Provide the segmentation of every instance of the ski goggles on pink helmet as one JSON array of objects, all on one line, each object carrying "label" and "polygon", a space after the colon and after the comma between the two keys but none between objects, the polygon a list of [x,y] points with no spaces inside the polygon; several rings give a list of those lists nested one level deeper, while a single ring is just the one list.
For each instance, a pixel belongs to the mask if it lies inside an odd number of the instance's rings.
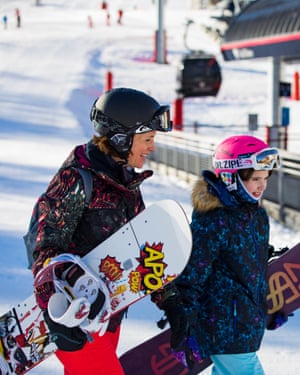
[{"label": "ski goggles on pink helmet", "polygon": [[281,164],[280,156],[278,150],[275,148],[267,148],[260,151],[250,155],[242,155],[235,159],[217,159],[213,157],[213,165],[214,169],[228,171],[228,172],[232,171],[233,173],[239,169],[245,169],[252,168],[255,170],[263,170],[268,171],[276,168],[280,168]]}]

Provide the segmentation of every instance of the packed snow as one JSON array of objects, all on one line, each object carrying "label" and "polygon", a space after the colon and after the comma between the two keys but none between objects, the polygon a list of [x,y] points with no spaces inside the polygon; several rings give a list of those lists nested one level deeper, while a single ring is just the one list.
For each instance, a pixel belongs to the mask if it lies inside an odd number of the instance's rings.
[{"label": "packed snow", "polygon": [[[191,7],[192,1],[168,0],[165,9],[165,24],[167,32],[167,64],[153,64],[154,34],[157,27],[157,11],[154,0],[109,0],[111,18],[109,22],[98,0],[41,0],[39,7],[34,0],[0,0],[0,14],[1,18],[0,39],[1,56],[0,61],[0,135],[0,282],[2,286],[0,296],[0,313],[4,313],[11,306],[32,293],[32,276],[27,267],[25,251],[22,237],[26,231],[34,203],[74,145],[86,142],[94,134],[89,118],[90,107],[95,98],[103,92],[107,70],[113,72],[113,86],[128,86],[148,92],[163,103],[172,103],[175,98],[176,66],[185,49],[183,37],[187,20],[191,19],[195,21],[189,30],[188,41],[190,48],[205,50],[216,54],[223,71],[223,84],[218,96],[186,100],[184,106],[185,131],[191,131],[190,125],[196,122],[214,126],[199,128],[199,134],[209,131],[219,140],[238,131],[247,131],[248,113],[258,113],[260,126],[257,135],[264,136],[264,125],[269,122],[266,106],[267,95],[268,61],[223,62],[217,40],[203,31],[203,23],[208,24],[210,19],[206,10],[196,10]],[[300,372],[299,352],[300,344],[299,312],[284,327],[274,332],[267,331],[259,354],[267,375],[294,375]],[[146,299],[130,308],[128,318],[124,321],[118,353],[120,354],[160,331],[155,324],[162,314]],[[190,218],[191,210],[190,195],[192,186],[173,177],[157,173],[142,187],[147,206],[156,200],[172,198],[180,202]],[[271,220],[271,241],[276,247],[291,246],[299,242],[300,233],[286,228]],[[299,102],[288,102],[291,108],[290,151],[299,152],[300,138],[295,119],[299,109]],[[33,375],[51,375],[63,373],[62,367],[54,356],[32,371]],[[122,24],[117,24],[117,10],[121,6],[124,11]],[[17,29],[15,11],[18,7],[21,13],[21,27]],[[293,64],[286,73],[288,79],[298,67]],[[7,27],[1,20],[7,15]],[[210,374],[209,369],[202,374]]]}]

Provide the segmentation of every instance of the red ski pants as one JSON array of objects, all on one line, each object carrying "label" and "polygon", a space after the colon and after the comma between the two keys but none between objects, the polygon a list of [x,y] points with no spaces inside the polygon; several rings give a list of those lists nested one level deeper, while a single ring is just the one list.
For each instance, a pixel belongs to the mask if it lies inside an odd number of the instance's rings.
[{"label": "red ski pants", "polygon": [[116,375],[125,375],[117,356],[116,351],[119,339],[120,331],[120,326],[115,333],[107,332],[101,337],[97,333],[92,335],[94,340],[93,342],[86,344],[80,351],[69,352],[58,350],[55,354],[64,366],[64,375],[109,375],[107,374]]}]

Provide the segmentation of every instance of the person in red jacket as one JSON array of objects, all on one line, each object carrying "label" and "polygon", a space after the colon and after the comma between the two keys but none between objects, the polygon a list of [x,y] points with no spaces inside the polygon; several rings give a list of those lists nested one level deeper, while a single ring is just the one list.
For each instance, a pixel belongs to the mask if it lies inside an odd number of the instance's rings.
[{"label": "person in red jacket", "polygon": [[[136,173],[135,168],[141,169],[150,153],[154,151],[156,131],[170,131],[172,126],[169,115],[169,106],[159,104],[155,99],[143,92],[129,88],[117,88],[106,92],[95,101],[91,110],[90,117],[97,134],[88,143],[75,147],[51,181],[45,193],[40,196],[38,202],[38,210],[39,214],[37,240],[33,255],[35,261],[32,269],[35,279],[46,268],[48,260],[62,253],[69,253],[84,256],[145,208],[139,185],[154,172],[147,170]],[[124,373],[116,354],[120,331],[120,325],[124,312],[112,318],[104,335],[92,334],[92,342],[88,341],[85,332],[78,327],[70,328],[52,321],[47,312],[47,302],[51,295],[52,291],[46,296],[45,288],[36,289],[37,302],[45,300],[44,315],[52,336],[59,349],[56,354],[63,365],[65,375],[99,375],[104,374],[123,375]],[[93,187],[89,204],[86,204],[84,186],[78,168],[88,170],[92,176]]]}]

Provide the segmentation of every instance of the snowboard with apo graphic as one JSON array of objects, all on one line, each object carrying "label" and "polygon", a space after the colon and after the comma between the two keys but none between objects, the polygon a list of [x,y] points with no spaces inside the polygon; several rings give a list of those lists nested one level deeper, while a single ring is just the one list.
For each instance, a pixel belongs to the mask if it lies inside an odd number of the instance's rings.
[{"label": "snowboard with apo graphic", "polygon": [[[181,206],[173,200],[165,200],[154,203],[129,222],[80,260],[95,275],[105,284],[109,295],[109,311],[105,314],[101,313],[98,323],[105,326],[112,315],[137,302],[159,288],[164,286],[179,275],[183,270],[190,256],[192,242],[190,229],[188,220]],[[51,338],[47,325],[43,319],[42,310],[37,306],[34,294],[28,298],[12,307],[9,311],[0,317],[0,374],[15,374],[20,375],[25,374],[48,357],[57,349]]]}]

